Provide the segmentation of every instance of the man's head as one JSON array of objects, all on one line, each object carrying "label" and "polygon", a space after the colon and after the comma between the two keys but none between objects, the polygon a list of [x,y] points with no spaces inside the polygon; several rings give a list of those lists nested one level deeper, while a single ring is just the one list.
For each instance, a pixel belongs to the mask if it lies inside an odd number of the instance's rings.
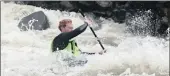
[{"label": "man's head", "polygon": [[72,21],[71,19],[64,19],[59,22],[59,27],[58,27],[61,32],[69,32],[73,30],[73,26]]}]

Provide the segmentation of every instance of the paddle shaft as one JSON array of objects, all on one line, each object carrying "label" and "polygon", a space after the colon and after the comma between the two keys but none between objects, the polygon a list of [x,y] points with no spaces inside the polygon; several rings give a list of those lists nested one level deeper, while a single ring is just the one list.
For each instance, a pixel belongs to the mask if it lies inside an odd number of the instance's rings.
[{"label": "paddle shaft", "polygon": [[[93,34],[96,38],[103,50],[105,50],[105,48],[104,47],[99,39],[91,26],[88,27],[91,29],[91,30]],[[85,17],[83,13],[80,11],[80,12],[83,16],[84,17]],[[107,51],[103,51],[105,52]]]},{"label": "paddle shaft", "polygon": [[91,26],[89,26],[92,32],[96,38],[103,50],[105,50],[105,49],[101,42],[95,33]]}]

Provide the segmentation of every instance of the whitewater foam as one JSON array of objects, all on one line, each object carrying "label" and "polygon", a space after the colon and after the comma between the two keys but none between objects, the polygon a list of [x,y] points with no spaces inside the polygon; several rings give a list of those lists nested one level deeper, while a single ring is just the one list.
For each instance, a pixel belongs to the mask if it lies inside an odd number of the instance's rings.
[{"label": "whitewater foam", "polygon": [[[1,63],[1,75],[4,76],[14,76],[12,75],[19,76],[169,76],[169,39],[168,41],[159,38],[147,36],[148,37],[136,36],[129,35],[123,31],[127,28],[125,28],[125,24],[119,24],[109,20],[104,20],[102,29],[95,31],[99,38],[101,38],[104,46],[108,52],[102,55],[98,55],[86,56],[88,63],[83,66],[69,67],[66,63],[62,61],[64,54],[60,52],[52,53],[50,45],[53,38],[60,33],[57,27],[58,22],[62,19],[67,18],[72,19],[75,26],[75,28],[84,23],[82,19],[81,20],[80,14],[73,12],[64,12],[57,10],[50,10],[44,9],[37,7],[25,5],[21,5],[12,3],[5,3],[1,2],[1,58],[2,56]],[[31,13],[38,11],[43,11],[48,18],[49,19],[50,27],[49,29],[42,31],[32,31],[20,32],[17,26],[20,20],[21,19]],[[84,51],[97,52],[101,51],[101,47],[95,39],[89,28],[87,30],[76,38],[78,42],[79,47]]]}]

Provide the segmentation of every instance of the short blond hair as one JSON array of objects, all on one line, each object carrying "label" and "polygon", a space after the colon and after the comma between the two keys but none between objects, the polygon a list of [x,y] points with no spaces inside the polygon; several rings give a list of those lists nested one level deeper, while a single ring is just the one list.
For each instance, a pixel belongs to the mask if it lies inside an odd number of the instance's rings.
[{"label": "short blond hair", "polygon": [[65,24],[72,23],[72,20],[70,19],[64,19],[59,22],[59,26],[58,27],[61,32],[61,27],[65,27],[67,25]]}]

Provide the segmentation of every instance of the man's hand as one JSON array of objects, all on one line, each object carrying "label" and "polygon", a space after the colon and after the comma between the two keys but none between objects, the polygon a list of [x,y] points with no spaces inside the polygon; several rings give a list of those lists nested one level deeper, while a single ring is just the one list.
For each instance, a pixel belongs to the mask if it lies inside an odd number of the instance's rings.
[{"label": "man's hand", "polygon": [[87,25],[92,25],[92,20],[91,20],[85,16],[85,20],[83,20],[89,24]]},{"label": "man's hand", "polygon": [[102,51],[98,53],[101,55],[104,53],[106,53],[106,50],[102,50]]}]

